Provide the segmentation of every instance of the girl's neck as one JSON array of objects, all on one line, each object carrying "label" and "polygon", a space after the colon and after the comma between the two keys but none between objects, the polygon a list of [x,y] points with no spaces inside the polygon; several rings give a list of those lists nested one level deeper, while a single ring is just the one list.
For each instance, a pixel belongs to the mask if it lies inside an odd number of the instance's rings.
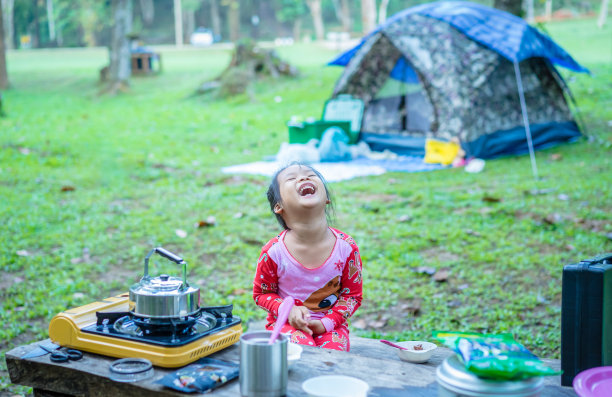
[{"label": "girl's neck", "polygon": [[324,240],[329,237],[330,232],[326,217],[318,218],[312,218],[304,221],[298,222],[295,221],[291,223],[291,228],[287,233],[292,235],[291,238],[294,242],[302,244],[312,244]]}]

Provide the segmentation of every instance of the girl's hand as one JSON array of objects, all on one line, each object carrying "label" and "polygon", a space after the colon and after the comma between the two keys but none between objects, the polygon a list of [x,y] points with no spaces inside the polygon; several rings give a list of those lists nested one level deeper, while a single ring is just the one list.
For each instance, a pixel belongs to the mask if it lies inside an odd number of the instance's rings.
[{"label": "girl's hand", "polygon": [[312,331],[313,334],[321,334],[326,332],[325,326],[323,325],[322,321],[318,320],[313,320],[309,321],[308,326]]},{"label": "girl's hand", "polygon": [[312,331],[309,327],[310,314],[308,309],[304,306],[293,306],[289,314],[288,319],[289,324],[296,329],[300,329],[310,335],[312,335]]}]

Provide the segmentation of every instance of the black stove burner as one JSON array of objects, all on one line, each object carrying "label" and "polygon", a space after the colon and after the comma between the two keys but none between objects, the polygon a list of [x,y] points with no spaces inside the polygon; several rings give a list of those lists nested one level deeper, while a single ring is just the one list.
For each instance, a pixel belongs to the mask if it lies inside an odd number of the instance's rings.
[{"label": "black stove burner", "polygon": [[141,329],[145,335],[163,334],[186,333],[190,332],[190,329],[195,325],[197,320],[201,317],[201,310],[196,315],[175,319],[155,319],[133,316],[132,319],[134,325]]},{"label": "black stove burner", "polygon": [[232,315],[233,304],[224,306],[203,307],[193,316],[170,319],[155,319],[136,316],[130,312],[96,312],[97,321],[95,325],[84,327],[82,331],[95,334],[109,336],[166,346],[181,346],[196,340],[240,323],[240,318]]}]

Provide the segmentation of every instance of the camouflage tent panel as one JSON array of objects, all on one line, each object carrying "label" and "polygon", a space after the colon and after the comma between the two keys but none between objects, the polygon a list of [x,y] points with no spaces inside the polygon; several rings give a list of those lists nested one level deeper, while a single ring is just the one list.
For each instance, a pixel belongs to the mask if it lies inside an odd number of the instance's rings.
[{"label": "camouflage tent panel", "polygon": [[367,106],[368,102],[372,99],[384,84],[401,54],[399,50],[381,33],[377,33],[367,40],[351,60],[347,66],[343,74],[336,85],[333,95],[344,94],[349,94],[364,101],[364,105]]},{"label": "camouflage tent panel", "polygon": [[[334,94],[347,93],[364,100],[366,111],[364,117],[363,131],[382,134],[389,133],[415,135],[423,135],[422,131],[398,131],[397,116],[390,112],[408,111],[390,107],[378,107],[375,113],[368,109],[368,104],[387,79],[398,58],[402,55],[415,70],[424,88],[429,103],[424,103],[422,99],[410,102],[411,106],[427,107],[433,104],[433,113],[429,131],[424,135],[446,139],[456,136],[463,141],[471,141],[484,134],[520,126],[523,122],[513,64],[498,54],[471,40],[447,23],[416,14],[410,14],[396,21],[366,41],[349,64],[336,86]],[[546,59],[532,58],[520,64],[530,123],[571,120],[571,114],[564,99],[563,93],[553,76]]]},{"label": "camouflage tent panel", "polygon": [[416,14],[411,14],[399,19],[385,28],[385,33],[420,74],[423,78],[422,82],[435,108],[435,120],[432,126],[432,136],[447,139],[457,136],[464,141],[472,133],[464,122],[465,115],[473,111],[472,99],[476,90],[487,82],[486,76],[493,71],[500,56],[474,42],[446,23]]}]

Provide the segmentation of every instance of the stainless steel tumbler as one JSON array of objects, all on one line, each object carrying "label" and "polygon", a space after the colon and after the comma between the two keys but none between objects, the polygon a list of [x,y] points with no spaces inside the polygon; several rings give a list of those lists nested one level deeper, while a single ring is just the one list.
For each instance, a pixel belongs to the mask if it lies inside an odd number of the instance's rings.
[{"label": "stainless steel tumbler", "polygon": [[243,334],[240,339],[240,371],[239,378],[241,395],[251,397],[278,397],[286,395],[288,374],[287,353],[288,336],[280,334],[274,344],[269,345],[268,341],[272,333],[271,331],[254,331]]}]

